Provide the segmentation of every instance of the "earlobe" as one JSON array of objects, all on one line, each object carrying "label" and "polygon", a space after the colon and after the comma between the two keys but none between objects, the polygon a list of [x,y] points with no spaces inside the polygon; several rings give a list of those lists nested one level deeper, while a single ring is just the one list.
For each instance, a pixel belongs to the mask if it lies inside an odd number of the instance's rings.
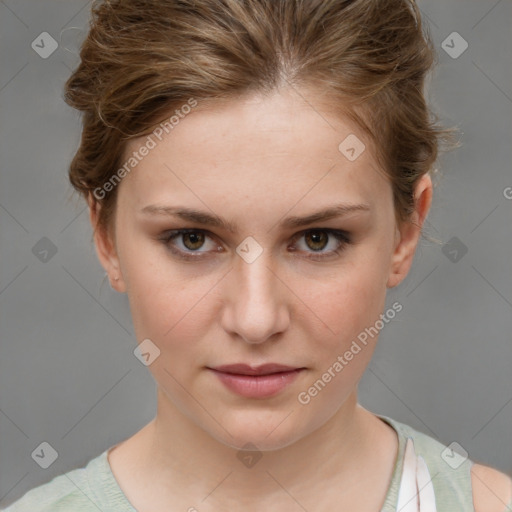
[{"label": "earlobe", "polygon": [[98,219],[100,208],[97,202],[89,199],[89,216],[93,232],[93,236],[96,252],[101,265],[105,270],[110,283],[111,288],[121,293],[127,291],[123,280],[116,248],[110,232],[99,226]]},{"label": "earlobe", "polygon": [[393,288],[403,281],[411,268],[416,249],[421,233],[422,227],[431,205],[432,197],[432,183],[429,174],[424,174],[416,186],[415,197],[415,209],[411,217],[410,221],[404,222],[397,230],[398,236],[396,237],[395,246],[391,261],[390,273],[386,284],[387,288]]},{"label": "earlobe", "polygon": [[105,273],[105,276],[108,280],[109,278],[109,285],[112,290],[117,291],[118,291],[114,285],[112,283],[112,279],[115,283],[116,282],[121,278],[118,276],[112,278],[108,273]]}]

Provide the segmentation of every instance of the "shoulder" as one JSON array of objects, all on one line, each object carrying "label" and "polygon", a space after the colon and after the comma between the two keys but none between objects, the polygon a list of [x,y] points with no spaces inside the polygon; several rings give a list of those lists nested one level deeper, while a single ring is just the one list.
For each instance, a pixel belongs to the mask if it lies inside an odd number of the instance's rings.
[{"label": "shoulder", "polygon": [[[73,510],[75,512],[88,512],[93,510],[97,512],[98,508],[96,504],[95,490],[90,486],[88,469],[90,470],[91,466],[87,466],[73,469],[65,473],[56,476],[48,482],[33,488],[29,490],[18,499],[4,509],[0,509],[0,512],[52,512]],[[94,458],[89,464],[97,462]]]},{"label": "shoulder", "polygon": [[463,447],[454,443],[446,445],[437,439],[426,434],[406,424],[384,417],[391,421],[404,438],[413,438],[415,453],[423,458],[431,476],[435,493],[439,498],[439,502],[444,504],[447,510],[460,510],[461,503],[467,511],[481,512],[512,512],[512,481],[510,477],[494,468],[477,463],[469,458]]},{"label": "shoulder", "polygon": [[[60,475],[49,482],[29,490],[20,498],[5,509],[1,509],[1,512],[52,512],[55,510],[64,510],[61,508],[64,504],[67,506],[73,506],[74,511],[76,505],[81,505],[80,492],[65,475]],[[76,510],[83,510],[80,508],[76,508]]]},{"label": "shoulder", "polygon": [[473,501],[476,512],[504,512],[506,509],[506,505],[510,505],[512,501],[512,479],[507,475],[491,467],[474,463],[471,469],[471,478],[473,493]]}]

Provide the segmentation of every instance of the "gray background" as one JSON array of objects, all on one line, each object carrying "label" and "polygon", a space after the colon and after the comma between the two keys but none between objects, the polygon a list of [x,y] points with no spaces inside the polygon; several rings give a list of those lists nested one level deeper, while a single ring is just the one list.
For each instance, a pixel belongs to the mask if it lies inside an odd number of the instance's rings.
[{"label": "gray background", "polygon": [[[114,444],[136,432],[154,416],[156,387],[149,372],[132,353],[136,345],[126,297],[111,290],[94,252],[85,204],[72,195],[66,169],[79,143],[79,117],[62,99],[62,86],[78,62],[77,49],[88,23],[89,3],[82,1],[0,0],[0,96],[0,180],[0,315],[1,337],[0,380],[0,506],[5,507],[28,490],[86,462]],[[511,256],[512,194],[511,149],[512,78],[511,51],[512,4],[509,0],[419,1],[439,52],[439,66],[431,82],[430,101],[444,123],[460,126],[463,146],[439,160],[444,174],[437,187],[426,233],[443,241],[441,246],[423,240],[408,278],[396,289],[390,290],[386,309],[397,299],[405,307],[381,333],[377,351],[360,384],[360,402],[369,409],[408,424],[448,444],[456,440],[473,459],[512,474],[512,287]],[[59,43],[56,51],[44,60],[30,45],[45,30]],[[58,459],[45,470],[30,455],[45,440],[58,452]],[[454,59],[442,47],[443,40],[458,49],[448,36],[455,30],[470,44],[466,51]],[[54,244],[56,254],[40,252]]]}]

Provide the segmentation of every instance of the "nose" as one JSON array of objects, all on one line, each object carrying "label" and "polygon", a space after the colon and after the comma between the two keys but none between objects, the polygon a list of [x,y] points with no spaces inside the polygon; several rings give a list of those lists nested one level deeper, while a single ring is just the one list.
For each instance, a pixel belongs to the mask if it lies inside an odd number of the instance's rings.
[{"label": "nose", "polygon": [[249,263],[240,258],[235,261],[234,266],[229,276],[229,283],[224,303],[224,309],[222,315],[222,325],[226,332],[239,337],[249,344],[260,344],[273,336],[286,330],[289,324],[289,311],[287,302],[290,292],[267,255],[267,251],[263,252],[254,262]]}]

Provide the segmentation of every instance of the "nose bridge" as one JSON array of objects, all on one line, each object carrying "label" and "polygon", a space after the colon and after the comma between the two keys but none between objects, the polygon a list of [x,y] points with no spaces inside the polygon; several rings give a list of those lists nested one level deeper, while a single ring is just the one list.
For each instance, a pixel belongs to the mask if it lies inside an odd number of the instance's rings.
[{"label": "nose bridge", "polygon": [[276,333],[286,328],[288,316],[285,305],[283,301],[282,286],[276,276],[275,265],[272,264],[270,252],[264,250],[254,259],[241,257],[235,262],[231,278],[234,284],[231,288],[231,295],[228,299],[229,311],[227,323],[224,327],[229,331],[238,335],[248,343],[261,343]]},{"label": "nose bridge", "polygon": [[267,251],[264,251],[256,260],[250,263],[243,261],[238,262],[236,270],[237,279],[239,284],[240,292],[238,295],[238,300],[255,305],[273,302],[277,291],[275,285],[275,278],[274,273],[270,271],[271,266]]}]

